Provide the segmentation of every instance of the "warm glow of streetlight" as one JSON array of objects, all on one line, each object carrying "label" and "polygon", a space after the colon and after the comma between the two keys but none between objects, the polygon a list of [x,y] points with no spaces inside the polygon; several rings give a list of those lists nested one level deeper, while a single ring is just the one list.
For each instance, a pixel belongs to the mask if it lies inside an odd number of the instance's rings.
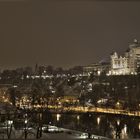
[{"label": "warm glow of streetlight", "polygon": [[61,115],[60,114],[57,114],[56,118],[57,116],[57,121],[61,121],[60,120]]},{"label": "warm glow of streetlight", "polygon": [[120,104],[118,101],[117,103],[118,107]]},{"label": "warm glow of streetlight", "polygon": [[8,120],[8,125],[12,125],[13,124],[13,120]]},{"label": "warm glow of streetlight", "polygon": [[25,124],[27,124],[28,120],[26,118],[25,120]]}]

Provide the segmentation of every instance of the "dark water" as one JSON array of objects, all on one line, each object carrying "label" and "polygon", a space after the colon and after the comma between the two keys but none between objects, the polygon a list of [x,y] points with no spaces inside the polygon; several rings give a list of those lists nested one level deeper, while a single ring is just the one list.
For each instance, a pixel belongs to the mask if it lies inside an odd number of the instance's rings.
[{"label": "dark water", "polygon": [[78,130],[85,132],[89,132],[93,134],[104,136],[111,138],[140,138],[140,118],[136,117],[123,116],[119,116],[104,114],[91,114],[87,113],[83,114],[51,114],[45,113],[47,114],[43,114],[43,123],[48,124],[56,125],[56,126]]},{"label": "dark water", "polygon": [[[90,133],[98,135],[103,136],[110,138],[119,138],[123,139],[140,138],[140,117],[122,116],[118,115],[100,114],[95,113],[89,114],[90,113],[78,114],[74,114],[70,113],[64,114],[54,114],[47,112],[43,113],[42,115],[42,113],[28,114],[29,118],[30,118],[30,122],[38,123],[41,121],[42,124],[47,124],[54,125],[60,127],[72,129]],[[23,118],[23,115],[20,116]]]}]

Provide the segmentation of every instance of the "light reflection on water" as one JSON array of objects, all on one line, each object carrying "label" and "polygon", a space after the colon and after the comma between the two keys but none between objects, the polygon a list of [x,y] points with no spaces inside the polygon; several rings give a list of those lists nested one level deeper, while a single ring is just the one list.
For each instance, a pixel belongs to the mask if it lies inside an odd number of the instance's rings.
[{"label": "light reflection on water", "polygon": [[134,138],[140,138],[140,118],[137,118],[125,116],[117,116],[105,114],[92,114],[87,113],[83,114],[50,114],[52,115],[45,114],[46,118],[44,121],[46,124],[51,121],[53,126],[54,125],[61,127],[78,130],[80,131],[87,132],[87,131],[97,135],[105,136],[107,137],[116,139],[116,137],[119,138],[123,139]]},{"label": "light reflection on water", "polygon": [[127,129],[127,125],[125,124],[123,129],[121,131],[121,138],[123,139],[127,139],[128,137]]},{"label": "light reflection on water", "polygon": [[61,116],[61,114],[57,114],[56,117],[56,118],[59,123]]},{"label": "light reflection on water", "polygon": [[118,118],[117,123],[117,125],[120,125],[120,120]]},{"label": "light reflection on water", "polygon": [[99,125],[101,120],[100,117],[97,117],[97,124]]},{"label": "light reflection on water", "polygon": [[[72,113],[64,114],[52,114],[48,112],[43,112],[45,113],[32,114],[24,115],[27,117],[31,116],[30,121],[30,122],[39,123],[39,120],[41,120],[41,123],[45,124],[54,125],[60,127],[62,127],[80,131],[85,132],[89,132],[96,135],[104,136],[109,138],[118,139],[118,138],[125,139],[130,139],[135,138],[140,139],[140,117],[124,116],[117,115],[101,114],[98,113],[94,114],[89,113],[79,114],[70,114]],[[1,117],[1,121],[3,120]],[[21,116],[22,118],[24,117],[22,116]]]},{"label": "light reflection on water", "polygon": [[77,120],[79,121],[80,120],[80,116],[78,114],[77,116]]}]

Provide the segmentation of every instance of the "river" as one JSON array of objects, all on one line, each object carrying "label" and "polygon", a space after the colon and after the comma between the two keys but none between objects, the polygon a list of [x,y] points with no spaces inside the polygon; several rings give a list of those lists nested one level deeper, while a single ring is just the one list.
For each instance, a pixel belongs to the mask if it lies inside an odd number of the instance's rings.
[{"label": "river", "polygon": [[[42,113],[28,113],[28,116],[31,123],[35,124],[40,122],[43,124],[47,124],[70,129],[79,131],[86,132],[97,135],[107,137],[113,139],[119,138],[124,139],[140,138],[140,117],[129,116],[121,115],[106,114],[100,113],[79,113],[81,114],[75,113],[63,113],[61,114],[46,112]],[[6,119],[2,119],[3,117],[1,116],[1,121],[3,121]],[[24,117],[21,113],[21,118],[24,119]],[[17,120],[17,118],[13,117],[15,120]]]},{"label": "river", "polygon": [[125,139],[136,138],[140,138],[140,117],[127,116],[117,115],[104,114],[96,113],[90,113],[72,114],[73,113],[58,114],[44,113],[42,116],[43,124],[47,124],[54,125],[60,127],[67,128],[75,130],[81,130],[79,131],[87,132],[98,135],[103,136],[114,139],[117,138]]}]

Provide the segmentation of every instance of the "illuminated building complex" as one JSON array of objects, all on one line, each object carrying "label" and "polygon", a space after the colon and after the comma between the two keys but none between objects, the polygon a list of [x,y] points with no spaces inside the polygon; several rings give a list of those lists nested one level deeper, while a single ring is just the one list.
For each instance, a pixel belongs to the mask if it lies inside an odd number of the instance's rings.
[{"label": "illuminated building complex", "polygon": [[140,45],[136,39],[135,39],[133,43],[129,45],[129,49],[124,53],[124,56],[119,56],[115,51],[111,56],[111,68],[109,72],[109,75],[122,75],[137,74],[137,70],[139,66],[140,68]]},{"label": "illuminated building complex", "polygon": [[124,54],[125,55],[120,56],[117,52],[112,53],[110,57],[110,62],[102,63],[97,63],[93,64],[83,67],[83,69],[84,73],[88,73],[89,74],[95,72],[96,72],[97,75],[100,75],[100,73],[104,72],[108,75],[128,75],[132,74],[136,75],[137,73],[138,67],[140,67],[140,44],[135,38],[133,42],[133,43],[130,44],[128,49],[127,50]]}]

